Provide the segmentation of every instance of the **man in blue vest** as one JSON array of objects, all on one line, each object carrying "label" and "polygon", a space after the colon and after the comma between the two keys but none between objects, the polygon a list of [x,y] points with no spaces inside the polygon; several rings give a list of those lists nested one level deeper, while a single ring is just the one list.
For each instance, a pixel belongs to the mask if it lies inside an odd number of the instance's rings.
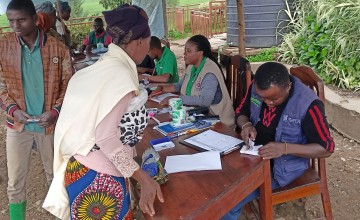
[{"label": "man in blue vest", "polygon": [[[264,145],[259,150],[259,156],[264,159],[271,159],[272,185],[272,189],[285,186],[303,174],[308,167],[309,158],[329,157],[333,153],[335,145],[329,131],[329,127],[325,116],[324,105],[318,98],[315,93],[306,86],[296,77],[289,75],[287,68],[282,64],[274,62],[267,62],[259,67],[255,75],[254,81],[250,87],[246,96],[238,108],[240,115],[236,123],[242,128],[241,137],[248,146],[250,139],[255,141],[255,145]],[[242,201],[222,218],[227,220],[239,218],[242,208],[246,203],[255,199],[259,196],[259,189],[252,193]]]}]

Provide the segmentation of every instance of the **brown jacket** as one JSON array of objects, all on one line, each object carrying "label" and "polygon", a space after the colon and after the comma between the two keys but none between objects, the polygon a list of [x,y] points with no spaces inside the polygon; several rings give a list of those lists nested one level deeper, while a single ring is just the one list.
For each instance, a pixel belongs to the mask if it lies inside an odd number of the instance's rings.
[{"label": "brown jacket", "polygon": [[[8,114],[7,123],[8,126],[18,131],[22,131],[25,125],[17,122],[13,116],[13,112],[17,109],[20,109],[26,112],[26,107],[22,82],[21,61],[21,45],[19,40],[13,32],[0,38],[0,107]],[[44,112],[52,110],[55,114],[60,112],[61,106],[65,93],[68,82],[72,75],[73,71],[71,63],[70,54],[68,49],[64,44],[53,37],[44,33],[43,31],[40,31],[40,46],[43,65],[44,83]],[[50,134],[53,133],[55,125],[46,128],[46,134]]]}]

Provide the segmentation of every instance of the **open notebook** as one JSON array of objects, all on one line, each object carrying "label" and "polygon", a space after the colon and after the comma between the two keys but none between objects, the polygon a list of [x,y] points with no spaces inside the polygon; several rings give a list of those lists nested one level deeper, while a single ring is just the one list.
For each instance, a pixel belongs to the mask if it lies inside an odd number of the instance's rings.
[{"label": "open notebook", "polygon": [[180,141],[181,143],[199,150],[202,151],[216,151],[220,152],[221,155],[225,155],[235,150],[240,148],[244,143],[243,141],[237,138],[227,135],[211,130],[207,130],[205,131],[200,133],[189,138],[185,139],[182,141]]}]

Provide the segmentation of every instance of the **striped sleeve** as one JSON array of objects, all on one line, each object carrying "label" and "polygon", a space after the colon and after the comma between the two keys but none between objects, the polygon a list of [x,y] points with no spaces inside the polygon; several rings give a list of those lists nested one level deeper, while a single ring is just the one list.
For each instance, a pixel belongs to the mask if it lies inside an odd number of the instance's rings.
[{"label": "striped sleeve", "polygon": [[324,147],[327,151],[332,153],[334,151],[335,145],[334,141],[330,133],[329,126],[325,115],[325,111],[323,103],[319,100],[315,100],[310,106],[306,115],[302,123],[302,128],[308,140],[308,143],[316,143]]}]

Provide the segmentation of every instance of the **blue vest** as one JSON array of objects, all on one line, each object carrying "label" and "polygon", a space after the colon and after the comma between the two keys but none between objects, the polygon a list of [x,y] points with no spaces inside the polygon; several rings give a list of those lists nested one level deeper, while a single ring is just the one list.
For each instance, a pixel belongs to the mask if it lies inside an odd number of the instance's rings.
[{"label": "blue vest", "polygon": [[[296,144],[304,144],[308,142],[302,130],[301,125],[309,107],[314,100],[318,99],[317,95],[297,78],[293,76],[291,76],[293,80],[293,91],[283,111],[276,129],[275,142],[284,142]],[[274,164],[273,171],[274,177],[278,182],[280,186],[284,186],[288,184],[298,177],[302,175],[309,165],[309,160],[310,159],[291,155],[284,155],[274,159]],[[260,120],[260,115],[261,107],[263,102],[260,96],[257,95],[255,91],[255,84],[253,84],[251,92],[250,114],[250,120],[255,126]]]}]

